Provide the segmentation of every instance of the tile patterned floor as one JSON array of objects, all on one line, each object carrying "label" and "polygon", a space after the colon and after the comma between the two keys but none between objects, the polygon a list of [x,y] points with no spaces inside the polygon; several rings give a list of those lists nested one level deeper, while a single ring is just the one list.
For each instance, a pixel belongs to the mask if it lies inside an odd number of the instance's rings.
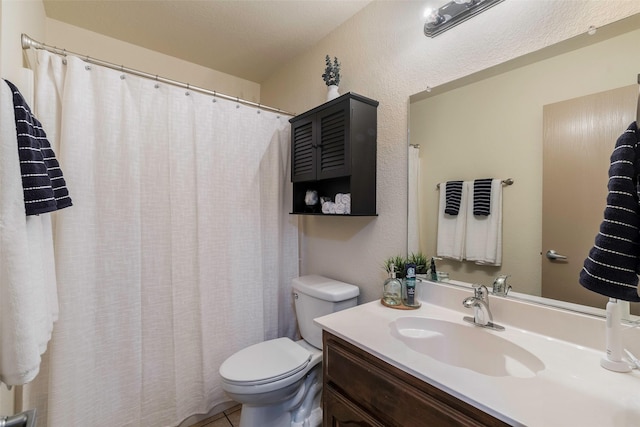
[{"label": "tile patterned floor", "polygon": [[189,427],[238,427],[240,420],[241,409],[241,405],[237,405],[221,413],[191,426]]}]

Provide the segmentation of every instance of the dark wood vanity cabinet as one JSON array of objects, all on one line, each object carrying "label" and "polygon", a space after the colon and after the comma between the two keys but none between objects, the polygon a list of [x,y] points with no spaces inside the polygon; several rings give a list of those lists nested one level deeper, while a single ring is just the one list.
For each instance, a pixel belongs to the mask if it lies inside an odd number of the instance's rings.
[{"label": "dark wood vanity cabinet", "polygon": [[376,215],[377,106],[378,102],[354,93],[348,93],[290,119],[291,127],[291,179],[293,183],[293,214],[322,214],[319,205],[313,210],[308,209],[304,201],[307,190],[316,190],[319,197],[330,197],[333,202],[336,193],[351,193],[351,215]]},{"label": "dark wood vanity cabinet", "polygon": [[323,427],[352,426],[397,427],[498,426],[509,425],[435,387],[424,382],[325,331],[323,335]]}]

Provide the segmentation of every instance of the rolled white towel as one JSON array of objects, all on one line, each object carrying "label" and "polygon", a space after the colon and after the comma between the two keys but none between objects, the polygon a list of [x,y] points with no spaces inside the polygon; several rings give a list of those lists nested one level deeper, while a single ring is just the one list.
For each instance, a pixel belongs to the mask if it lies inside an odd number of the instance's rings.
[{"label": "rolled white towel", "polygon": [[329,213],[331,214],[335,214],[336,212],[336,204],[334,203],[329,203]]},{"label": "rolled white towel", "polygon": [[335,213],[338,214],[345,214],[346,212],[346,208],[344,204],[342,203],[335,203]]},{"label": "rolled white towel", "polygon": [[350,214],[351,212],[351,204],[349,203],[347,204],[345,204],[345,211],[344,213],[346,214]]},{"label": "rolled white towel", "polygon": [[325,214],[330,214],[331,212],[331,208],[333,204],[333,202],[324,202],[322,205],[322,213]]},{"label": "rolled white towel", "polygon": [[342,203],[342,201],[343,193],[337,193],[334,198],[334,202],[337,204],[338,203]]},{"label": "rolled white towel", "polygon": [[346,205],[349,204],[350,206],[351,202],[351,194],[349,193],[343,193],[341,197],[341,202]]}]

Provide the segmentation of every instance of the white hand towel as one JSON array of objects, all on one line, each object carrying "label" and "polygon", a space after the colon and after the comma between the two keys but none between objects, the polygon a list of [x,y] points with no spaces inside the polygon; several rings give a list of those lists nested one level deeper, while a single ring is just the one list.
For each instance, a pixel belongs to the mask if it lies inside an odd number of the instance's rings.
[{"label": "white hand towel", "polygon": [[440,183],[440,192],[438,216],[437,245],[437,256],[451,259],[460,260],[464,259],[464,246],[468,199],[469,183],[463,183],[460,205],[459,214],[454,216],[445,213],[446,201],[446,183]]},{"label": "white hand towel", "polygon": [[[500,266],[502,258],[502,183],[500,179],[493,179],[491,183],[491,200],[490,215],[486,216],[473,215],[473,203],[467,204],[467,221],[465,245],[465,258],[470,261],[474,261],[478,264]],[[469,200],[473,200],[473,182],[469,188]]]},{"label": "white hand towel", "polygon": [[323,203],[322,204],[322,213],[325,214],[330,214],[331,212],[331,208],[333,204],[333,202],[325,202]]},{"label": "white hand towel", "polygon": [[343,193],[341,199],[343,205],[344,203],[345,209],[344,213],[346,214],[350,214],[351,212],[351,194],[349,193]]},{"label": "white hand towel", "polygon": [[335,213],[338,214],[345,214],[346,212],[346,208],[344,204],[342,203],[335,203]]},{"label": "white hand towel", "polygon": [[26,219],[17,145],[17,138],[11,90],[4,82],[0,82],[0,149],[0,380],[8,385],[21,385],[33,380],[39,371],[40,355],[44,352],[52,330],[53,322],[57,316],[57,299],[55,291],[55,274],[53,266],[52,246],[49,214]]}]

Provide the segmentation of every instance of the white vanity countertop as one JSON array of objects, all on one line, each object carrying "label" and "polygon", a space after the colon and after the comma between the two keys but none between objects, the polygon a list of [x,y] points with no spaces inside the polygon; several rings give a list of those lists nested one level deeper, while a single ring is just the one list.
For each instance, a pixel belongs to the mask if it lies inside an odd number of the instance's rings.
[{"label": "white vanity countertop", "polygon": [[[536,427],[568,426],[595,427],[640,425],[640,373],[637,369],[629,373],[615,373],[600,367],[600,360],[604,351],[510,325],[508,318],[500,318],[494,310],[494,322],[506,327],[506,331],[498,332],[476,327],[461,320],[464,315],[472,315],[471,310],[463,310],[460,299],[461,311],[422,301],[422,308],[415,310],[399,310],[388,308],[376,301],[315,319],[322,328],[385,361],[512,425]],[[412,348],[403,341],[393,326],[395,320],[402,317],[427,317],[455,323],[457,327],[473,328],[469,332],[488,333],[509,341],[539,359],[545,366],[537,372],[512,370],[512,374],[502,371],[483,370],[483,364],[477,364],[476,369],[457,366]],[[536,306],[546,320],[559,321],[555,325],[560,332],[563,328],[563,317],[568,314]],[[477,346],[477,355],[467,355],[483,360],[483,347]],[[460,291],[455,290],[450,297],[459,298]],[[592,320],[585,320],[587,327],[593,327]],[[499,300],[498,306],[511,303]],[[602,329],[593,332],[601,335]]]}]

